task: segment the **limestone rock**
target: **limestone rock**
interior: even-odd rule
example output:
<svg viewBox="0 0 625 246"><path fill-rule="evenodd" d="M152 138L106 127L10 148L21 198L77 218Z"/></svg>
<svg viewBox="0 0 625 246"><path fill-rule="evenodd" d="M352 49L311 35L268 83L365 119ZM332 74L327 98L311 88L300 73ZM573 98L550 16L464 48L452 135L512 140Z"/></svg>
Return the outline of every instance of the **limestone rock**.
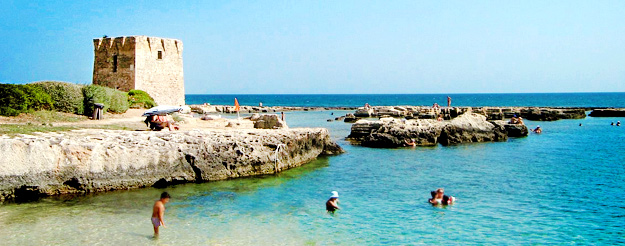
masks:
<svg viewBox="0 0 625 246"><path fill-rule="evenodd" d="M390 118L384 118L379 121L360 120L352 125L351 132L348 138L364 146L371 147L392 148L406 146L406 141L413 141L418 146L433 146L439 143L443 145L450 145L473 142L500 141L506 141L508 136L506 129L503 125L496 125L487 121L485 116L473 113L466 113L450 121L439 121L428 119L406 120L402 120Z"/></svg>
<svg viewBox="0 0 625 246"><path fill-rule="evenodd" d="M202 182L257 175L270 174L305 164L320 155L341 153L342 149L331 140L327 130L320 128L310 129L295 129L273 130L248 129L202 130L167 132L107 130L92 129L58 133L42 133L14 138L0 137L0 200L7 198L31 198L40 196L73 193L83 193L154 186L162 186L175 183Z"/></svg>
<svg viewBox="0 0 625 246"><path fill-rule="evenodd" d="M254 128L259 129L273 129L288 128L288 127L285 122L280 119L278 115L274 114L262 114L264 115L255 116L253 115L251 119L254 123Z"/></svg>
<svg viewBox="0 0 625 246"><path fill-rule="evenodd" d="M439 138L440 143L445 146L463 143L478 142L501 141L507 141L507 134L505 128L501 126L497 126L487 121L485 116L473 113L466 113L450 121L443 129Z"/></svg>
<svg viewBox="0 0 625 246"><path fill-rule="evenodd" d="M510 124L506 122L508 121L491 121L491 123L497 126L503 126L505 129L507 133L508 137L524 137L529 135L529 130L526 125L522 124Z"/></svg>

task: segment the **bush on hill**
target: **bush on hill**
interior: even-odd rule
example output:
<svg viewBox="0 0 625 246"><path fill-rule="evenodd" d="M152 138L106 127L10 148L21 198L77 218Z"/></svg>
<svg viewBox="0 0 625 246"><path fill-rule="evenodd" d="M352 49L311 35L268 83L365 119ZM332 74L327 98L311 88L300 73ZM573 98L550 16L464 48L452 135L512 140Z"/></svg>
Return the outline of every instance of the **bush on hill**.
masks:
<svg viewBox="0 0 625 246"><path fill-rule="evenodd" d="M130 108L146 108L148 109L153 107L157 105L156 104L153 99L147 92L140 90L130 90L128 93L128 100L130 104Z"/></svg>
<svg viewBox="0 0 625 246"><path fill-rule="evenodd" d="M82 88L83 93L84 97L84 113L87 115L93 115L93 107L95 103L100 103L104 104L104 112L122 113L126 112L129 108L128 97L126 93L118 90L106 87L95 85L87 85Z"/></svg>
<svg viewBox="0 0 625 246"><path fill-rule="evenodd" d="M39 110L48 110L53 108L53 101L50 95L44 91L39 87L31 85L9 84L0 84L0 115L9 116L16 116L24 112Z"/></svg>
<svg viewBox="0 0 625 246"><path fill-rule="evenodd" d="M79 114L84 114L84 96L82 90L82 85L64 82L45 81L43 82L38 82L31 84L37 87L39 87L51 96L51 98L54 102L54 110L63 112Z"/></svg>

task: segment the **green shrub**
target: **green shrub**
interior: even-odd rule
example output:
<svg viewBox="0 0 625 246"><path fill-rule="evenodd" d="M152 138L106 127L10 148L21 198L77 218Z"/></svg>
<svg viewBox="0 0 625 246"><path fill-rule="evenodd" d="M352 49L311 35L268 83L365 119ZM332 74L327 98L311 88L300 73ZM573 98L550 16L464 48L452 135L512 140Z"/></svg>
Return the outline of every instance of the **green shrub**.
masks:
<svg viewBox="0 0 625 246"><path fill-rule="evenodd" d="M129 107L128 106L127 94L124 92L110 88L96 85L88 85L83 87L84 103L84 113L87 115L93 115L93 107L95 103L100 103L104 104L104 112L122 113L126 112Z"/></svg>
<svg viewBox="0 0 625 246"><path fill-rule="evenodd" d="M128 96L127 93L122 91L111 89L111 104L109 108L108 107L108 112L117 113L122 113L126 112L129 108Z"/></svg>
<svg viewBox="0 0 625 246"><path fill-rule="evenodd" d="M84 114L84 98L81 85L63 82L46 81L44 82L38 82L31 84L38 87L39 87L43 90L49 94L54 102L54 107L55 111L68 112L66 113Z"/></svg>
<svg viewBox="0 0 625 246"><path fill-rule="evenodd" d="M130 108L148 108L148 109L153 107L157 105L156 104L153 99L147 92L140 90L130 90L128 93L128 100L130 104Z"/></svg>
<svg viewBox="0 0 625 246"><path fill-rule="evenodd" d="M0 84L0 115L11 116L16 116L24 112L39 110L48 110L53 108L53 101L50 95L48 94L39 87L31 85L9 84Z"/></svg>

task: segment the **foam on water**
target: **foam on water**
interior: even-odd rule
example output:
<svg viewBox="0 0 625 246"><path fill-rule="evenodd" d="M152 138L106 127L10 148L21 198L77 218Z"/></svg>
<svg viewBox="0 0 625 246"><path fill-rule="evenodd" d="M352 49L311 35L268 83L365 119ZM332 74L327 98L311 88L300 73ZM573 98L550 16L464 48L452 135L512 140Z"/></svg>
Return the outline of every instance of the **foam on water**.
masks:
<svg viewBox="0 0 625 246"><path fill-rule="evenodd" d="M163 190L150 188L138 190L113 192L74 198L49 198L38 202L0 205L0 239L3 245L83 244L162 245L314 245L447 244L610 244L625 243L625 230L622 225L625 217L625 154L625 127L609 126L613 118L592 118L539 123L544 128L543 134L496 143L465 144L460 146L395 149L372 149L349 145L343 139L349 132L350 124L324 121L332 117L329 112L287 112L287 121L291 127L318 126L330 128L333 135L348 152L342 155L319 159L307 165L275 175L200 184L179 185L165 189L174 196L167 208L165 220L167 224L159 240L151 239L152 229L149 219L153 202ZM431 206L426 202L430 190L443 186L447 193L459 198L459 203L444 208ZM342 210L334 216L326 215L324 203L332 190L339 190ZM538 123L529 121L528 126L533 127Z"/></svg>

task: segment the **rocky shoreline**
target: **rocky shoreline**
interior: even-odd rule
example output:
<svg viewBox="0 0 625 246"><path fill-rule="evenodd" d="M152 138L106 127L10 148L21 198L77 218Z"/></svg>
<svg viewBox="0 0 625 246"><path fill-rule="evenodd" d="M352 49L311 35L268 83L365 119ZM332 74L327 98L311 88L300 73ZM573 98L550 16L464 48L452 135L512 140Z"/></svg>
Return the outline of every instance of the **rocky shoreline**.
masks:
<svg viewBox="0 0 625 246"><path fill-rule="evenodd" d="M528 120L539 121L554 121L562 119L582 119L586 117L586 111L593 111L587 116L596 117L625 117L625 109L618 108L590 107L448 107L435 108L431 106L373 106L368 108L362 107L302 107L280 106L241 106L240 113L270 113L294 111L327 111L331 110L354 111L354 113L327 120L330 121L343 121L351 123L363 118L369 118L388 117L412 119L436 119L440 114L446 121L468 112L476 113L487 116L487 120L502 120L516 115ZM234 106L228 105L189 105L191 111L201 114L221 113L232 114L236 113Z"/></svg>
<svg viewBox="0 0 625 246"><path fill-rule="evenodd" d="M328 131L322 128L302 128L271 130L255 129L199 130L168 132L107 130L89 129L55 133L42 133L12 138L4 136L0 140L0 153L3 157L0 161L0 200L29 200L51 195L85 193L156 186L157 187L180 183L203 182L258 175L273 174L289 168L300 166L322 155L330 155L342 153L341 147L331 140Z"/></svg>

